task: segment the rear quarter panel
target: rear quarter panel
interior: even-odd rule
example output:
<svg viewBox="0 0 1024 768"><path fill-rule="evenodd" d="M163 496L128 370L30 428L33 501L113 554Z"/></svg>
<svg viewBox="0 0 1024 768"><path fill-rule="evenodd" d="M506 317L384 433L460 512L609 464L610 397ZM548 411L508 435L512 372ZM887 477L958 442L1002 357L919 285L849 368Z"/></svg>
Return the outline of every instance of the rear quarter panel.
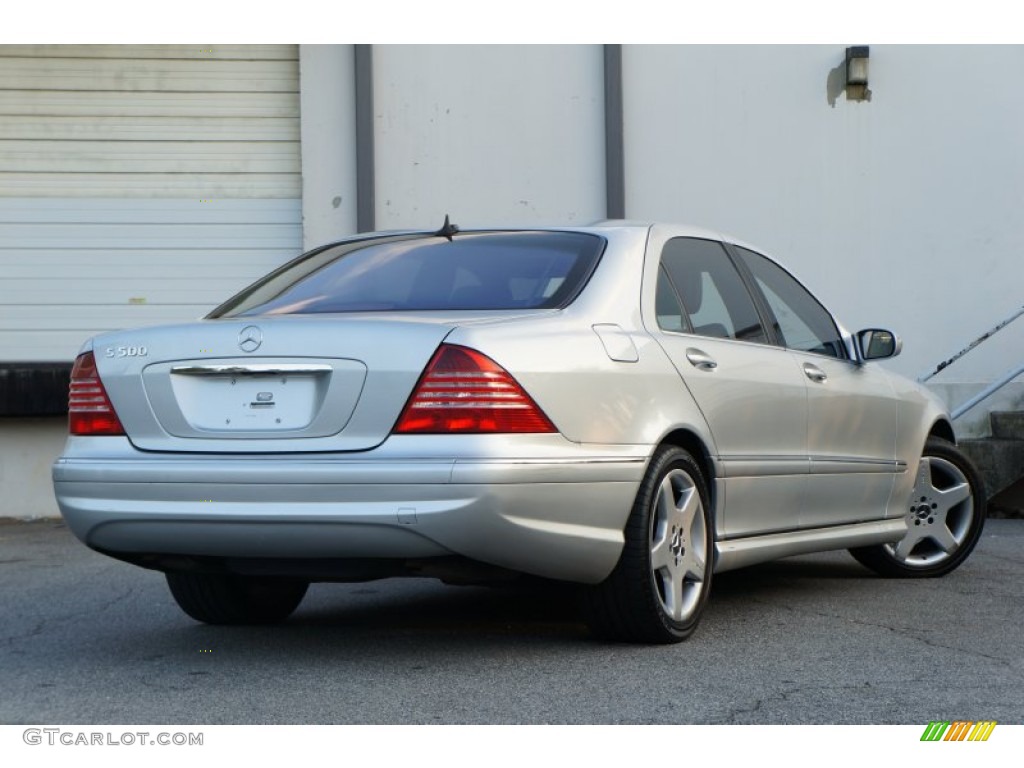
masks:
<svg viewBox="0 0 1024 768"><path fill-rule="evenodd" d="M639 309L647 229L635 227L605 231L609 242L598 267L582 293L570 306L552 315L504 323L458 327L445 341L478 349L507 369L527 391L567 439L579 443L656 445L670 430L684 428L695 432L711 446L705 421L668 358L644 328ZM611 360L593 325L618 325L636 348L636 362Z"/></svg>

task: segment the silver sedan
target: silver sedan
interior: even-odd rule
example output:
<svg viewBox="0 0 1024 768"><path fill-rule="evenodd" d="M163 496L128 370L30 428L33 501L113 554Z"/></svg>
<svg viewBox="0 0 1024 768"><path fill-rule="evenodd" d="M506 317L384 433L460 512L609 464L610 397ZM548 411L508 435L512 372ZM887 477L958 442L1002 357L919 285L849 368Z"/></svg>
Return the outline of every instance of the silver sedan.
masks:
<svg viewBox="0 0 1024 768"><path fill-rule="evenodd" d="M639 642L676 642L696 629L715 573L793 554L846 548L867 567L887 576L940 576L967 558L982 531L985 495L977 472L956 447L949 415L930 392L869 362L898 354L901 341L883 328L849 334L793 276L755 248L719 234L684 227L613 222L584 228L462 231L447 223L439 230L358 236L306 253L247 288L197 323L106 333L86 342L71 374L69 439L52 472L58 503L71 529L89 548L164 573L176 602L194 619L214 623L280 622L297 607L311 581L349 582L403 575L431 576L458 583L487 583L529 575L584 585L589 623L600 636Z"/></svg>

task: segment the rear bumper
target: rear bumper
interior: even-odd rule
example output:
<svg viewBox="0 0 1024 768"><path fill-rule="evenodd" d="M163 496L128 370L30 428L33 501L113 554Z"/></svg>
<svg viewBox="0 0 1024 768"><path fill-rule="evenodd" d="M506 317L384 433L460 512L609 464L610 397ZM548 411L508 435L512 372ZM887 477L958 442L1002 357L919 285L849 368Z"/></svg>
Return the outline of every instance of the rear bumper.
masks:
<svg viewBox="0 0 1024 768"><path fill-rule="evenodd" d="M71 530L88 546L114 554L159 554L238 558L327 559L440 557L454 555L530 574L592 584L606 577L617 562L623 542L622 532L645 467L646 455L641 446L626 446L619 452L586 448L560 450L548 459L491 457L473 459L393 457L336 458L322 455L241 457L147 454L132 450L124 455L92 458L67 455L54 464L53 475L58 505Z"/></svg>

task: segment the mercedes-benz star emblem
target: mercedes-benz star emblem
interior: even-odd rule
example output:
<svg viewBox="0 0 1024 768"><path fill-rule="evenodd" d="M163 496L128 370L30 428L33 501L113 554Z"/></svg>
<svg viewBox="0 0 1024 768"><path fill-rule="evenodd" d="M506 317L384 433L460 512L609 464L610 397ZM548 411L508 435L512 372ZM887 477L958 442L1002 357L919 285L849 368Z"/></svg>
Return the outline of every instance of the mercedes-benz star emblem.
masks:
<svg viewBox="0 0 1024 768"><path fill-rule="evenodd" d="M242 351L249 353L254 352L261 346L263 339L263 334L259 327L255 326L247 326L239 333L239 346Z"/></svg>

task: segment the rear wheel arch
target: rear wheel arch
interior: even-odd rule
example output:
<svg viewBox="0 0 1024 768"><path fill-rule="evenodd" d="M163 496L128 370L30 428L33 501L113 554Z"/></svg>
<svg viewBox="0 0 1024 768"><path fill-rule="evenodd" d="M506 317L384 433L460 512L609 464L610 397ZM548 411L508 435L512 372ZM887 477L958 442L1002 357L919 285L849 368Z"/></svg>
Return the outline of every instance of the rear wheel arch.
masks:
<svg viewBox="0 0 1024 768"><path fill-rule="evenodd" d="M711 454L702 438L690 429L680 428L665 435L652 453L652 458L662 446L671 445L684 449L692 456L698 465L703 475L709 496L711 514L713 522L717 516L717 493L714 481L716 476Z"/></svg>

